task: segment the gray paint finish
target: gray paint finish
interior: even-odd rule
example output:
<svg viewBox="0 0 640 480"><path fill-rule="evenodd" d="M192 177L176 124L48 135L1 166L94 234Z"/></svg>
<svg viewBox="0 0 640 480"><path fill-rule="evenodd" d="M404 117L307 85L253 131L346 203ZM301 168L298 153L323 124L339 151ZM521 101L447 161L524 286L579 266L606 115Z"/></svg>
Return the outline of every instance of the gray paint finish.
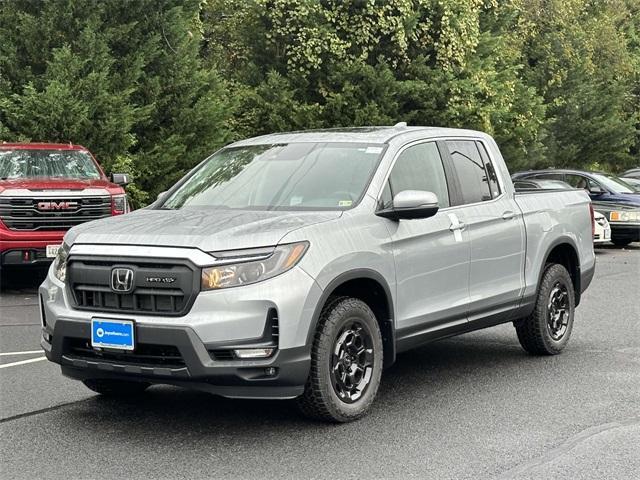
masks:
<svg viewBox="0 0 640 480"><path fill-rule="evenodd" d="M516 195L509 174L495 142L488 135L473 131L422 127L378 128L275 134L237 142L234 146L296 142L350 142L387 143L387 148L360 204L346 211L251 211L163 210L145 209L128 215L92 222L71 229L65 239L66 244L94 248L99 259L100 246L108 246L110 254L135 261L146 255L171 260L176 251L211 252L269 246L304 241L311 243L300 263L290 271L260 283L200 293L189 313L182 317L108 315L114 318L125 318L149 325L179 325L191 328L203 343L244 340L258 337L264 328L267 309L277 308L280 324L279 349L289 349L308 345L309 332L315 327L314 312L333 280L352 271L366 269L384 278L391 294L393 322L398 336L417 341L469 330L477 322L496 317L496 323L513 320L523 299L535 294L546 256L552 247L563 242L575 247L582 272L593 270L595 262L591 234L588 196L576 190ZM394 221L377 216L378 199L398 153L411 142L451 138L479 140L485 144L499 179L502 195L488 202L443 208L430 218ZM51 272L40 289L51 328L58 318L89 322L93 314L73 309L68 288L59 282ZM153 246L152 253L145 254L138 246ZM193 258L208 258L196 253Z"/></svg>

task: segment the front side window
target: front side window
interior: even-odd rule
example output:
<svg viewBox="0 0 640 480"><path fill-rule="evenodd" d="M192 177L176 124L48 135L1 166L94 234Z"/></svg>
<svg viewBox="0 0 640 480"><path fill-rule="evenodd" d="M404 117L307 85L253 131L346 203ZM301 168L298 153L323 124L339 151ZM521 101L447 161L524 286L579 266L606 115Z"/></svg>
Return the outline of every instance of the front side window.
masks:
<svg viewBox="0 0 640 480"><path fill-rule="evenodd" d="M0 150L0 180L28 178L95 179L101 179L101 174L96 164L88 153L75 150L39 150L17 149L13 150Z"/></svg>
<svg viewBox="0 0 640 480"><path fill-rule="evenodd" d="M573 174L565 174L565 180L568 184L574 188L581 189L589 190L594 187L598 187L597 183L587 177L581 175Z"/></svg>
<svg viewBox="0 0 640 480"><path fill-rule="evenodd" d="M383 152L383 146L375 144L337 143L322 142L255 145L223 149L204 162L179 188L166 198L160 208L170 209L193 208L266 210L345 210L355 206L362 196Z"/></svg>
<svg viewBox="0 0 640 480"><path fill-rule="evenodd" d="M476 203L492 199L489 176L475 142L471 140L451 140L446 142L450 154L459 180L463 198L465 204Z"/></svg>
<svg viewBox="0 0 640 480"><path fill-rule="evenodd" d="M387 184L382 194L381 205L382 209L392 207L392 198L400 192L406 190L415 190L428 191L436 194L441 209L450 206L449 193L443 163L436 143L430 142L412 146L403 151L398 158L392 170Z"/></svg>

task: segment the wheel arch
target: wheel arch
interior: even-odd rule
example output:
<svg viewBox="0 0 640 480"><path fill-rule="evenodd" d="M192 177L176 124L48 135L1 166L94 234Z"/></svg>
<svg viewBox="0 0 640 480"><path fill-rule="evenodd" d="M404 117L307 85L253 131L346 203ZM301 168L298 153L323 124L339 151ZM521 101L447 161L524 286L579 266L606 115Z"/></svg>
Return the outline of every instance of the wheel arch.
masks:
<svg viewBox="0 0 640 480"><path fill-rule="evenodd" d="M328 283L316 305L307 336L307 344L311 345L323 307L332 296L347 296L357 298L363 301L371 308L377 319L381 332L383 342L384 368L391 366L395 362L396 352L394 310L393 298L388 283L382 274L372 269L354 269L341 273Z"/></svg>
<svg viewBox="0 0 640 480"><path fill-rule="evenodd" d="M538 288L539 290L544 272L549 264L559 264L564 266L568 271L573 283L575 298L575 305L578 306L581 298L581 276L580 259L577 247L574 241L569 237L562 237L557 239L549 246L545 254L538 277Z"/></svg>

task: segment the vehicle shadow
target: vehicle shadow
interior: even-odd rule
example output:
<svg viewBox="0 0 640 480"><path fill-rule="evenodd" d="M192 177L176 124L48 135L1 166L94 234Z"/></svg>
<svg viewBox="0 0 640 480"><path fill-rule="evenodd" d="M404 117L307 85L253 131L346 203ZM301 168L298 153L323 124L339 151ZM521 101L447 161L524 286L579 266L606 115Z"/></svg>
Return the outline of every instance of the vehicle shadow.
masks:
<svg viewBox="0 0 640 480"><path fill-rule="evenodd" d="M28 266L30 267L3 267L0 276L0 293L36 293L39 286L44 280L47 274L48 267L37 266L39 267Z"/></svg>
<svg viewBox="0 0 640 480"><path fill-rule="evenodd" d="M298 414L294 400L280 401L227 399L205 393L195 392L167 386L157 386L137 398L119 399L95 396L70 409L65 409L63 417L79 429L105 422L112 432L116 432L128 441L156 436L187 439L191 435L203 436L216 444L222 434L226 443L234 440L240 443L253 439L257 431L268 431L299 436L301 432L326 432L332 429L350 429L359 423L338 425L310 421ZM445 397L455 398L457 393L482 379L494 382L496 370L508 381L510 369L517 370L534 358L525 354L516 343L471 341L461 338L443 341L400 355L395 365L384 373L378 396L369 415L360 422L393 423L403 422L405 414L415 408L424 411L424 403L432 401L441 405Z"/></svg>

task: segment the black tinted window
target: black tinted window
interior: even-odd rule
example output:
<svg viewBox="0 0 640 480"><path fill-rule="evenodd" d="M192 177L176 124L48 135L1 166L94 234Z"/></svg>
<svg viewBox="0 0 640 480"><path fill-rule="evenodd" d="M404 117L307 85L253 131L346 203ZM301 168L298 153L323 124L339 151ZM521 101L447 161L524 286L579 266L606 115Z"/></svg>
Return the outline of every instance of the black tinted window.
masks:
<svg viewBox="0 0 640 480"><path fill-rule="evenodd" d="M475 203L492 199L488 175L481 157L475 142L463 140L463 141L446 141L454 166L458 175L465 205L466 204Z"/></svg>
<svg viewBox="0 0 640 480"><path fill-rule="evenodd" d="M385 208L390 206L390 200L398 193L405 190L414 190L429 191L436 194L441 208L450 206L448 189L443 165L436 143L431 142L416 145L408 148L401 153L394 166L383 194L381 200Z"/></svg>

